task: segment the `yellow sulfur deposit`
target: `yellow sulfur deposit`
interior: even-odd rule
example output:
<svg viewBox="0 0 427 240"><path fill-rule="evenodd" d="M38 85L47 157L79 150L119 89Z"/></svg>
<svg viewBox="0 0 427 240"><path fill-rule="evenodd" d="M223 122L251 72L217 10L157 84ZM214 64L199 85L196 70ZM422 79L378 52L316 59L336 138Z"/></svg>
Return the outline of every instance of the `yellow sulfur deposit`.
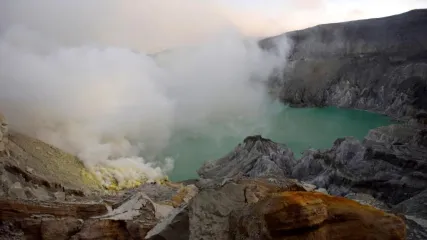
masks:
<svg viewBox="0 0 427 240"><path fill-rule="evenodd" d="M115 191L132 188L136 187L144 183L149 182L155 182L159 184L163 184L168 181L167 176L160 177L155 179L149 179L142 173L137 172L135 169L131 168L122 167L100 166L96 166L90 169L94 172L94 176L99 180L104 188L108 190Z"/></svg>

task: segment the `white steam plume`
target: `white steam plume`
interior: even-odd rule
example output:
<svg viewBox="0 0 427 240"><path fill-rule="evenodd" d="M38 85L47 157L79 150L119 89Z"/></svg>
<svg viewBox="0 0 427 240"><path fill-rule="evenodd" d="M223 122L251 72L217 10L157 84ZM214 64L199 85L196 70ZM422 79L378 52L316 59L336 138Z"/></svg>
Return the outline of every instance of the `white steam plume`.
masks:
<svg viewBox="0 0 427 240"><path fill-rule="evenodd" d="M259 117L267 96L260 81L265 81L274 70L283 66L288 45L284 41L278 55L261 51L255 40L246 39L223 18L217 8L194 0L176 1L157 0L131 1L90 0L68 1L30 1L13 0L0 2L0 109L8 118L12 128L50 143L78 156L90 168L105 166L116 168L128 168L126 173L113 172L114 177L119 180L137 178L142 174L151 179L162 176L174 166L169 158L162 162L153 162L149 160L167 146L172 131L203 124L208 121L222 121L237 117ZM152 56L147 54L153 50L184 45L193 46L165 52Z"/></svg>

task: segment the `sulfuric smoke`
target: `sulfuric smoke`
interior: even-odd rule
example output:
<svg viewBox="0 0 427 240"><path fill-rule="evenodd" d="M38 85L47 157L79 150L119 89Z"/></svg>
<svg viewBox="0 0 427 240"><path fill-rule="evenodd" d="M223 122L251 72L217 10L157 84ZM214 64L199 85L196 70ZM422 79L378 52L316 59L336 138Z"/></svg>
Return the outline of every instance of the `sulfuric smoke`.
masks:
<svg viewBox="0 0 427 240"><path fill-rule="evenodd" d="M109 173L120 182L143 175L150 179L156 179L168 173L175 163L170 159L153 161L154 157L166 147L173 131L186 128L203 127L205 123L213 121L225 122L235 118L256 118L263 114L263 108L268 100L263 82L275 71L284 66L288 45L285 38L279 45L281 50L274 53L262 51L255 40L246 38L221 15L220 8L194 0L177 1L153 0L138 1L82 0L72 2L48 0L33 2L14 0L0 2L0 111L6 115L13 129L42 140L78 156L87 167L97 172L97 167L127 168L125 175L116 170ZM154 50L173 49L154 54Z"/></svg>

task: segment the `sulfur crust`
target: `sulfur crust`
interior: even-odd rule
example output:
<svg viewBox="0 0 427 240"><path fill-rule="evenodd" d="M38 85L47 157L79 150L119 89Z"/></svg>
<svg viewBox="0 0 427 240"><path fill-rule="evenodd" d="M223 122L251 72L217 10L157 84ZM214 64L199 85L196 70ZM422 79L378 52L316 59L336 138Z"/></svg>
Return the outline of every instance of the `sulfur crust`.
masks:
<svg viewBox="0 0 427 240"><path fill-rule="evenodd" d="M134 179L126 180L120 182L115 178L115 173L126 174L127 171L132 171L132 169L112 167L98 166L92 169L86 168L82 162L76 157L59 149L41 141L16 132L10 135L11 142L9 146L13 152L18 165L27 167L33 170L37 174L46 178L49 182L56 183L67 188L101 192L108 191L117 191L136 187L148 181L148 179L143 175ZM163 184L169 181L167 177L162 177L150 180L159 184Z"/></svg>

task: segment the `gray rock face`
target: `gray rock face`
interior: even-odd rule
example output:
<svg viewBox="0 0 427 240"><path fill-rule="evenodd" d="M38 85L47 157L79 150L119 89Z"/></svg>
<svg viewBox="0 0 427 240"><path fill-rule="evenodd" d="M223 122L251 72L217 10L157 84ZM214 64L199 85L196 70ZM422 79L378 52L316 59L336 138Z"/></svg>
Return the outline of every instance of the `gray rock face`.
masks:
<svg viewBox="0 0 427 240"><path fill-rule="evenodd" d="M284 145L281 145L273 142L260 136L252 136L245 139L243 143L238 145L233 151L226 156L220 159L206 162L198 171L198 173L202 178L211 179L232 178L241 175L251 177L271 176L278 177L284 177L290 175L292 168L295 164L295 160L292 151Z"/></svg>
<svg viewBox="0 0 427 240"><path fill-rule="evenodd" d="M426 219L427 221L427 190L425 190L411 198L400 203L393 208L394 210L405 214L406 215L412 216L416 216L419 218ZM426 226L427 228L427 223Z"/></svg>
<svg viewBox="0 0 427 240"><path fill-rule="evenodd" d="M145 239L154 240L189 240L189 224L188 207L186 204L185 206L173 210L170 215L169 215L159 223L155 227L149 231L145 237Z"/></svg>
<svg viewBox="0 0 427 240"><path fill-rule="evenodd" d="M426 218L422 219L413 216L419 214L411 211L412 210L418 209L425 213L425 209L419 209L425 207L425 203L418 201L426 201L427 199L423 199L423 197L418 197L424 195L423 193L416 196L418 202L409 202L412 200L408 200L391 209L387 205L380 201L374 198L370 195L361 193L352 193L345 196L345 197L356 201L362 204L372 206L382 210L386 212L390 212L408 214L414 214L412 215L405 215L405 219L407 235L406 240L422 240L427 239L427 227L425 223L427 223ZM405 208L409 207L410 209Z"/></svg>
<svg viewBox="0 0 427 240"><path fill-rule="evenodd" d="M334 106L369 110L400 118L407 116L415 116L420 112L427 110L427 32L424 28L427 24L427 9L410 11L406 13L389 17L323 25L288 33L261 41L260 45L266 48L274 47L272 43L276 38L289 37L293 42L293 49L289 57L289 63L282 75L272 78L271 89L282 101L298 106Z"/></svg>
<svg viewBox="0 0 427 240"><path fill-rule="evenodd" d="M392 125L388 131L394 133L394 136L385 136L386 130L375 130L369 134L364 142L360 142L353 138L339 139L335 141L334 145L331 149L324 151L315 150L306 152L295 167L292 173L293 177L327 189L331 193L337 195L345 195L351 192L363 192L368 193L385 202L394 205L406 200L418 194L427 188L427 148L409 142L404 144L401 137L407 138L407 135L400 136L396 133L405 132L411 128L403 125ZM375 134L381 131L385 133L382 135ZM417 132L413 132L413 137ZM374 139L379 136L379 139Z"/></svg>
<svg viewBox="0 0 427 240"><path fill-rule="evenodd" d="M203 239L208 240L234 239L230 235L229 217L232 212L238 212L249 204L257 202L270 194L286 191L305 191L303 187L296 181L284 178L279 179L263 177L255 178L249 178L243 177L237 180L232 180L224 185L206 186L193 198L189 206L190 239L193 240Z"/></svg>
<svg viewBox="0 0 427 240"><path fill-rule="evenodd" d="M213 186L224 185L228 179L238 178L244 176L254 177L271 176L278 179L291 177L313 185L320 188L325 188L330 194L344 196L351 193L367 193L390 205L395 205L419 194L427 188L427 148L417 141L419 134L425 130L427 126L407 124L396 124L371 130L363 142L351 137L337 139L331 149L325 150L307 150L300 160L295 160L291 150L284 146L258 136L248 138L225 157L217 160L208 162L198 170L202 178L197 185Z"/></svg>
<svg viewBox="0 0 427 240"><path fill-rule="evenodd" d="M364 205L368 205L380 209L384 211L388 211L390 210L388 206L384 203L376 199L370 195L362 193L350 193L345 196L346 198L351 199L360 203Z"/></svg>
<svg viewBox="0 0 427 240"><path fill-rule="evenodd" d="M407 217L406 221L407 227L407 240L423 240L427 239L427 228L424 223L424 226L420 225L418 220L413 218L414 219L408 219Z"/></svg>
<svg viewBox="0 0 427 240"><path fill-rule="evenodd" d="M427 149L424 142L418 140L425 130L426 126L415 124L400 124L392 125L371 130L363 142L350 138L338 139L330 150L322 151L315 150L307 151L295 166L292 176L327 189L331 193L337 195L345 195L350 198L386 210L391 207L390 211L405 214L407 226L408 239L418 240L425 239L427 235ZM366 194L371 195L386 203L384 204Z"/></svg>
<svg viewBox="0 0 427 240"><path fill-rule="evenodd" d="M422 240L427 239L427 190L424 191L407 200L404 201L393 207L393 211L401 213L405 215L407 227L408 236L407 237L408 240Z"/></svg>
<svg viewBox="0 0 427 240"><path fill-rule="evenodd" d="M245 206L245 198L244 193L245 189L243 185L233 184L230 183L224 186L221 190L213 189L208 189L200 192L192 201L190 211L190 239L211 239L213 240L228 239L228 217L233 210L240 209Z"/></svg>

